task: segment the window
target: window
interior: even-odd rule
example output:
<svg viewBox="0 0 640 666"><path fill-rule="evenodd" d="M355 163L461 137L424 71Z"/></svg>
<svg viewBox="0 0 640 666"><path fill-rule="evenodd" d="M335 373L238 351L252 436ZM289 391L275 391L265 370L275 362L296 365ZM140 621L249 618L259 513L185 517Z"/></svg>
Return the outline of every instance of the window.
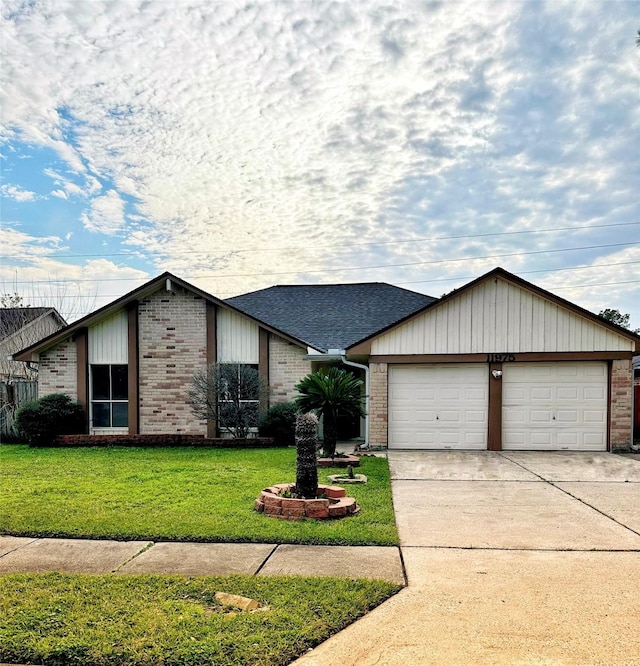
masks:
<svg viewBox="0 0 640 666"><path fill-rule="evenodd" d="M91 406L92 428L128 427L128 376L127 365L91 365Z"/></svg>
<svg viewBox="0 0 640 666"><path fill-rule="evenodd" d="M218 415L218 423L220 428L233 432L238 436L247 429L257 428L259 415L260 382L257 365L229 363L221 363L219 366L217 411Z"/></svg>

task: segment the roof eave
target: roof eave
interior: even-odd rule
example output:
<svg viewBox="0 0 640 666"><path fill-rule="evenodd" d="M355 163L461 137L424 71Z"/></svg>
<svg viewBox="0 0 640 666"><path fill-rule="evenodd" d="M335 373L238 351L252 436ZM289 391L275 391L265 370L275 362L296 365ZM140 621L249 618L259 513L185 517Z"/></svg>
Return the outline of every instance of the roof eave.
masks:
<svg viewBox="0 0 640 666"><path fill-rule="evenodd" d="M500 267L496 267L487 273L454 290L404 318L353 344L346 349L347 354L369 354L373 340L383 334L411 320L420 316L429 310L460 295L474 287L478 284L493 277L500 277L537 294L604 327L611 329L634 342L636 352L640 351L640 336L631 331L613 323L581 307L527 281L511 273Z"/></svg>
<svg viewBox="0 0 640 666"><path fill-rule="evenodd" d="M96 321L104 318L124 308L129 304L142 298L154 292L168 280L200 296L206 300L248 318L259 326L282 337L288 341L303 348L316 346L302 340L298 339L284 332L278 330L268 324L174 275L169 272L165 272L138 288L131 291L112 302L76 321L34 344L19 351L13 355L16 360L33 361L33 354L37 354L67 338Z"/></svg>

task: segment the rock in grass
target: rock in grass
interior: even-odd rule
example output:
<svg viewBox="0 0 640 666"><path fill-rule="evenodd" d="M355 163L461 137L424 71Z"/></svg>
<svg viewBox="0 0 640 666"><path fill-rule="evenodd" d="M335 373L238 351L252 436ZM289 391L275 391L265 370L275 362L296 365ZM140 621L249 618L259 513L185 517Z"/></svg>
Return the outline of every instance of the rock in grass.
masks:
<svg viewBox="0 0 640 666"><path fill-rule="evenodd" d="M216 600L220 602L222 605L229 606L245 611L253 611L259 608L260 606L259 602L250 598L218 591L215 595Z"/></svg>

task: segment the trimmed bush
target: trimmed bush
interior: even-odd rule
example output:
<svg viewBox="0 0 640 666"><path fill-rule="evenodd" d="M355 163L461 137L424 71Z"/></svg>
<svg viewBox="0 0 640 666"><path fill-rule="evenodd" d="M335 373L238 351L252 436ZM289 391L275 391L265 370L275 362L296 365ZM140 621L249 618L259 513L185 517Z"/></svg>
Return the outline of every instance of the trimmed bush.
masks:
<svg viewBox="0 0 640 666"><path fill-rule="evenodd" d="M279 444L285 446L295 446L295 436L296 420L299 410L295 403L279 403L274 405L261 417L258 428L259 435L262 437L271 437Z"/></svg>
<svg viewBox="0 0 640 666"><path fill-rule="evenodd" d="M67 394L50 394L35 401L29 402L19 409L16 415L15 425L17 429L26 440L30 446L43 446L50 445L60 435L82 433L85 428L85 422L84 411L81 405L71 399Z"/></svg>

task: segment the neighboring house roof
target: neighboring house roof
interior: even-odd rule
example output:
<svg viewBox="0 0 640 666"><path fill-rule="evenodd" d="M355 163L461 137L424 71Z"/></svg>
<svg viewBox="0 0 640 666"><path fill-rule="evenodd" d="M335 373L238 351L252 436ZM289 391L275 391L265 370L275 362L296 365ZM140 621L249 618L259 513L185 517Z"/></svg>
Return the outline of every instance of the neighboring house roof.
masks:
<svg viewBox="0 0 640 666"><path fill-rule="evenodd" d="M368 354L372 340L412 319L416 318L428 311L434 309L468 291L480 283L489 280L499 277L520 287L526 289L599 325L609 328L619 334L634 341L636 346L636 350L640 350L640 336L625 328L611 322L579 306L537 286L511 273L500 267L496 268L457 289L452 291L422 308L409 314L401 320L387 326L369 335L364 337L350 345L346 352L354 354Z"/></svg>
<svg viewBox="0 0 640 666"><path fill-rule="evenodd" d="M276 286L231 298L225 301L240 310L320 350L343 349L385 328L423 308L436 300L432 297L384 283L357 283L353 284Z"/></svg>
<svg viewBox="0 0 640 666"><path fill-rule="evenodd" d="M54 308L46 307L20 307L18 308L0 308L0 340L4 339L12 335L32 322L44 316L50 315L62 326L66 325L66 322Z"/></svg>
<svg viewBox="0 0 640 666"><path fill-rule="evenodd" d="M29 376L33 371L23 363L15 362L11 359L15 353L26 346L34 344L65 326L66 322L54 308L42 308L0 308L0 375L3 379L23 377Z"/></svg>

